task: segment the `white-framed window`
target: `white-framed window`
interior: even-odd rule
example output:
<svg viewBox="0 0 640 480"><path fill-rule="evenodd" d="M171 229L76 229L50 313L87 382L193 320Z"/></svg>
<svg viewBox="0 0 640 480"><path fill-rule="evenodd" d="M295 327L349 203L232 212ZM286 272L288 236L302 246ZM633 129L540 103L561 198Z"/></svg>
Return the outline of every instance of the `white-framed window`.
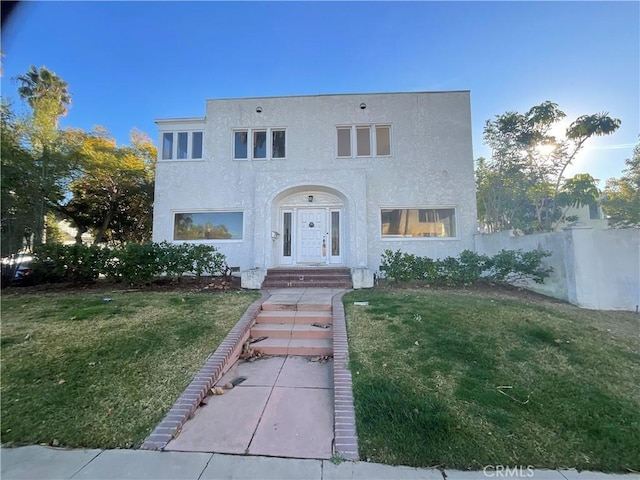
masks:
<svg viewBox="0 0 640 480"><path fill-rule="evenodd" d="M381 208L381 235L383 239L400 238L457 238L456 208L452 207L441 207L437 208Z"/></svg>
<svg viewBox="0 0 640 480"><path fill-rule="evenodd" d="M355 157L384 157L391 156L391 125L382 124L380 125L351 125L337 126L337 158L353 158L355 152Z"/></svg>
<svg viewBox="0 0 640 480"><path fill-rule="evenodd" d="M206 212L182 212L174 214L174 227L173 240L178 241L201 240L242 240L244 227L243 222L243 211L208 211Z"/></svg>
<svg viewBox="0 0 640 480"><path fill-rule="evenodd" d="M254 128L256 129L245 128L245 129L233 129L233 160L253 160L286 159L286 129L282 128Z"/></svg>
<svg viewBox="0 0 640 480"><path fill-rule="evenodd" d="M161 160L171 160L175 159L180 160L197 160L202 159L203 147L203 131L178 131L176 132L163 132L161 146Z"/></svg>
<svg viewBox="0 0 640 480"><path fill-rule="evenodd" d="M337 127L337 134L338 148L337 152L338 157L351 157L351 127Z"/></svg>

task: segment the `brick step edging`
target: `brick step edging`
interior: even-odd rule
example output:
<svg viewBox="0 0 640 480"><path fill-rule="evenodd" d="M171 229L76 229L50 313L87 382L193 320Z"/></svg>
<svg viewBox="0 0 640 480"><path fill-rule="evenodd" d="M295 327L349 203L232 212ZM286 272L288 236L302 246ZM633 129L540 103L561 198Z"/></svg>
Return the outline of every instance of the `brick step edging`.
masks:
<svg viewBox="0 0 640 480"><path fill-rule="evenodd" d="M218 381L237 358L240 353L243 342L248 335L257 315L261 310L261 306L271 295L263 290L262 297L251 304L241 318L231 330L212 355L210 355L201 369L195 375L190 383L163 419L141 445L140 449L147 450L162 450L175 436L198 407L210 388Z"/></svg>
<svg viewBox="0 0 640 480"><path fill-rule="evenodd" d="M351 373L349 369L349 357L345 313L342 298L346 290L332 297L334 369L333 373L334 385L334 453L346 460L359 461L358 445Z"/></svg>

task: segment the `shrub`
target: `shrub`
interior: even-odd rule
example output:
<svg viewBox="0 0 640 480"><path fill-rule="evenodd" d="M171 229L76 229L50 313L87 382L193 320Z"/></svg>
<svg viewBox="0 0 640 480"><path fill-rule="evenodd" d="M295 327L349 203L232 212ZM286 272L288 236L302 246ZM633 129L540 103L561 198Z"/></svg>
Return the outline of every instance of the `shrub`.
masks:
<svg viewBox="0 0 640 480"><path fill-rule="evenodd" d="M162 248L159 244L153 243L140 244L136 243L130 243L119 249L112 250L112 262L110 275L127 283L145 284L150 282L157 276L161 274L163 269L160 259L164 252Z"/></svg>
<svg viewBox="0 0 640 480"><path fill-rule="evenodd" d="M522 250L507 250L503 249L491 259L491 264L489 270L488 277L496 281L512 283L521 281L526 279L530 279L537 283L543 283L544 279L553 271L552 267L544 267L541 263L542 259L551 255L551 252L542 250L534 250L526 252L522 252Z"/></svg>
<svg viewBox="0 0 640 480"><path fill-rule="evenodd" d="M161 259L163 271L167 276L179 278L193 269L193 260L190 251L191 245L184 243L179 245L162 242L160 246L163 252Z"/></svg>
<svg viewBox="0 0 640 480"><path fill-rule="evenodd" d="M419 280L435 286L467 286L475 284L483 277L496 281L512 283L526 279L530 279L541 284L553 269L549 267L543 267L541 262L544 257L550 256L551 252L540 250L525 252L518 250L503 250L493 257L478 254L469 250L463 251L457 258L449 257L442 259L432 259L398 251L385 250L382 256L380 268L391 282L399 283Z"/></svg>
<svg viewBox="0 0 640 480"><path fill-rule="evenodd" d="M101 274L113 280L136 284L148 284L157 276L164 274L168 276L180 278L186 274L193 274L199 277L204 274L216 275L223 272L226 266L225 256L214 247L209 245L195 245L186 243L179 245L164 242L142 244L130 243L122 247L110 248L97 246L50 244L39 246L34 253L34 283L70 281L76 283L85 283L93 281Z"/></svg>
<svg viewBox="0 0 640 480"><path fill-rule="evenodd" d="M212 275L217 274L222 272L223 268L226 264L224 255L217 251L214 247L206 245L190 245L193 262L192 272L198 277L205 273Z"/></svg>
<svg viewBox="0 0 640 480"><path fill-rule="evenodd" d="M44 244L35 248L34 255L35 259L34 268L34 283L65 281L76 283L85 283L94 281L104 269L106 262L109 257L109 250L94 245L90 246L79 244L68 245L56 244Z"/></svg>

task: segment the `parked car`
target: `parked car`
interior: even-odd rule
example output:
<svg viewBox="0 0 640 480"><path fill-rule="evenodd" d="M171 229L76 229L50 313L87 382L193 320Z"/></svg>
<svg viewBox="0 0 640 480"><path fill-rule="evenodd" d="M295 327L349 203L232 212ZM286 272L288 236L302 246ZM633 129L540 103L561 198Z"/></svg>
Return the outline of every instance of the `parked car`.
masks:
<svg viewBox="0 0 640 480"><path fill-rule="evenodd" d="M32 285L32 266L33 256L26 253L18 253L2 259L1 268L2 288L12 285Z"/></svg>

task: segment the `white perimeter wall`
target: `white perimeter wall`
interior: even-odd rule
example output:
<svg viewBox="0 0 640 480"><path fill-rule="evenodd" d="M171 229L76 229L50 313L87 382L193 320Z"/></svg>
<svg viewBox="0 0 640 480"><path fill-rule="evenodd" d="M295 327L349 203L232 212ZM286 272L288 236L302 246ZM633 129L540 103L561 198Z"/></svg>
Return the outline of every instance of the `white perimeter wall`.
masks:
<svg viewBox="0 0 640 480"><path fill-rule="evenodd" d="M640 303L640 229L622 229L594 230L590 228L576 227L557 232L523 236L513 236L511 232L505 232L475 236L475 247L478 254L494 255L503 249L514 250L521 249L525 251L537 249L549 250L553 254L544 260L544 264L552 266L554 270L550 277L542 284L526 282L525 287L536 292L566 301L584 308L604 310L624 310L635 311Z"/></svg>

